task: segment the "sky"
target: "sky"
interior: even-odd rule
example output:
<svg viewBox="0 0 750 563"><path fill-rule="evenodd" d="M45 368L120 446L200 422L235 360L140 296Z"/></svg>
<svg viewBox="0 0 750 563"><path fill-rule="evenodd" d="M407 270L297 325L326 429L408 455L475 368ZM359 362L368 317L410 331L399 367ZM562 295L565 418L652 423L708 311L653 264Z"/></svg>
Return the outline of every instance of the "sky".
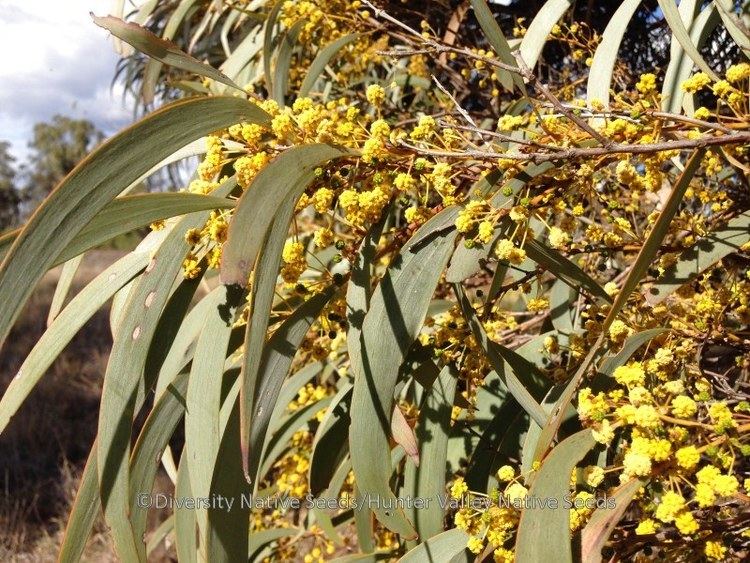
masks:
<svg viewBox="0 0 750 563"><path fill-rule="evenodd" d="M132 121L132 107L122 100L122 88L118 85L112 86L117 56L108 32L96 26L91 20L89 11L99 15L108 15L114 0L0 0L0 115L0 140L11 141L13 155L22 161L28 154L27 144L31 137L33 125L40 121L46 121L58 113L72 117L89 119L107 135L114 133ZM130 3L126 1L126 13Z"/></svg>

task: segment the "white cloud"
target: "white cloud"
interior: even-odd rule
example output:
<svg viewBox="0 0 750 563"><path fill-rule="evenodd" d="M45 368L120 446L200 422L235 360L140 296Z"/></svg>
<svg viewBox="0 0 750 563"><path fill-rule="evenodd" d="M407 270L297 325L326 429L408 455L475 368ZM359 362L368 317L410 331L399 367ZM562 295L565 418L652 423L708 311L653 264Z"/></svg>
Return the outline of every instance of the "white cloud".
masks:
<svg viewBox="0 0 750 563"><path fill-rule="evenodd" d="M107 134L112 134L131 120L133 111L122 101L122 87L111 88L117 59L109 33L92 23L89 13L109 14L113 0L3 0L0 12L0 51L4 54L0 61L0 140L12 141L14 154L21 159L27 155L26 145L35 122L48 120L56 113L91 120Z"/></svg>

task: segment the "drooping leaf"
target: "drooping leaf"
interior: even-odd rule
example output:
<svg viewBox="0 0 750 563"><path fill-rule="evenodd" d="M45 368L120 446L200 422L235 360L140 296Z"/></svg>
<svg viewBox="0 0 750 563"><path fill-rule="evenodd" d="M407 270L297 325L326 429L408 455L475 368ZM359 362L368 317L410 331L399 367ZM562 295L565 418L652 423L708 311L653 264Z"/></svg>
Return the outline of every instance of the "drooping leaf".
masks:
<svg viewBox="0 0 750 563"><path fill-rule="evenodd" d="M185 24L197 4L197 0L177 0L174 10L169 13L165 23L160 31L161 35L160 41L169 42L175 38L181 26ZM151 104L154 100L158 81L162 71L163 63L157 59L152 57L147 60L142 72L141 98L145 104Z"/></svg>
<svg viewBox="0 0 750 563"><path fill-rule="evenodd" d="M497 225L491 242L483 245L473 245L468 247L464 244L459 244L453 254L445 276L447 283L458 283L462 282L479 271L483 264L487 262L491 254L497 239L505 230L503 226Z"/></svg>
<svg viewBox="0 0 750 563"><path fill-rule="evenodd" d="M705 61L692 41L678 10L677 6L674 0L658 0L658 3L671 30L674 38L678 41L685 52L695 63L699 68L715 81L720 79Z"/></svg>
<svg viewBox="0 0 750 563"><path fill-rule="evenodd" d="M609 100L609 93L612 80L612 76L620 47L627 27L635 12L641 3L641 0L625 0L613 14L602 35L601 41L596 49L590 69L587 85L587 100L590 104L596 99L607 107Z"/></svg>
<svg viewBox="0 0 750 563"><path fill-rule="evenodd" d="M181 563L185 562L190 563L197 563L197 551L196 516L195 510L188 509L183 505L175 507L174 513L175 521L175 536L176 540L175 545L178 559ZM175 495L181 498L191 498L192 495L188 465L185 461L186 453L183 452L178 469L177 481L175 487Z"/></svg>
<svg viewBox="0 0 750 563"><path fill-rule="evenodd" d="M256 483L260 481L255 473L260 464L262 452L260 447L266 440L269 427L283 384L296 353L305 336L325 305L335 293L335 287L329 287L313 296L300 306L287 318L268 341L263 350L258 378L255 405L250 421L250 442L251 446L248 463L250 474Z"/></svg>
<svg viewBox="0 0 750 563"><path fill-rule="evenodd" d="M617 488L608 498L613 507L602 507L595 510L581 533L581 563L598 563L602 561L601 551L613 530L629 506L631 501L643 484L639 479L633 479Z"/></svg>
<svg viewBox="0 0 750 563"><path fill-rule="evenodd" d="M328 407L334 397L328 396L296 410L291 413L283 419L274 433L268 436L263 446L263 453L258 474L261 479L269 472L273 465L279 458L289 447L289 443L295 433L301 429L306 428L312 419L322 410Z"/></svg>
<svg viewBox="0 0 750 563"><path fill-rule="evenodd" d="M135 535L130 518L128 459L130 450L130 437L136 404L142 400L149 385L143 378L150 346L158 327L162 312L170 297L170 289L180 272L182 262L190 247L184 238L184 233L205 223L208 214L201 212L186 216L177 223L162 242L145 271L128 296L111 352L103 385L99 423L98 465L101 497L106 519L111 528L118 555L125 560L143 560L145 556L145 544ZM187 292L194 292L200 279L182 281L182 285Z"/></svg>
<svg viewBox="0 0 750 563"><path fill-rule="evenodd" d="M213 131L243 121L267 124L268 116L254 104L238 98L225 97L187 99L170 104L155 112L101 145L87 157L66 177L40 206L23 229L0 265L0 294L14 296L0 303L0 346L10 329L37 282L79 232L112 200L130 183L182 146Z"/></svg>
<svg viewBox="0 0 750 563"><path fill-rule="evenodd" d="M477 20L485 34L488 41L503 63L516 67L517 63L512 53L507 40L503 34L485 0L471 0L471 4L474 10ZM501 83L504 88L510 92L515 84L521 92L525 94L525 85L521 76L519 73L499 69L497 73Z"/></svg>
<svg viewBox="0 0 750 563"><path fill-rule="evenodd" d="M533 19L526 32L520 46L519 51L522 59L532 70L535 66L552 29L560 20L563 16L573 4L572 0L547 0Z"/></svg>
<svg viewBox="0 0 750 563"><path fill-rule="evenodd" d="M186 398L187 406L185 417L185 448L191 481L191 489L196 498L208 498L215 468L217 464L222 435L220 415L222 394L222 376L236 310L242 301L242 290L231 290L223 285L219 290L211 293L207 299L212 299L212 305L204 319L204 324L197 342L192 364ZM200 537L199 545L204 558L210 553L207 510L198 508L196 514Z"/></svg>
<svg viewBox="0 0 750 563"><path fill-rule="evenodd" d="M347 342L349 357L355 359L351 362L352 366L357 363L361 347L360 336L365 316L369 310L372 291L372 270L378 244L385 225L385 217L373 225L363 239L351 268L350 280L347 287L346 302L346 312L348 324L347 337Z"/></svg>
<svg viewBox="0 0 750 563"><path fill-rule="evenodd" d="M269 227L276 217L283 202L289 198L297 199L314 178L315 169L329 161L347 154L344 150L326 144L310 144L288 149L261 170L240 198L235 213L229 226L228 238L222 250L221 279L224 284L245 285L257 258Z"/></svg>
<svg viewBox="0 0 750 563"><path fill-rule="evenodd" d="M698 149L693 153L677 181L635 260L634 264L614 302L603 324L602 330L606 331L625 305L629 296L636 288L647 272L658 252L674 216L683 200L684 195L700 165L702 158L705 153L705 149Z"/></svg>
<svg viewBox="0 0 750 563"><path fill-rule="evenodd" d="M445 227L454 223L458 208L452 207L440 212L421 227L393 260L373 294L369 309L363 322L359 348L350 345L350 359L355 379L352 401L352 422L350 430L350 449L353 467L360 492L382 501L374 511L383 524L406 539L414 538L415 532L401 510L383 509L392 500L395 507L395 498L388 484L391 472L389 457L390 416L392 411L394 390L398 371L425 318L431 297L452 250L456 235L455 230L446 231Z"/></svg>
<svg viewBox="0 0 750 563"><path fill-rule="evenodd" d="M537 393L543 388L540 383L534 382L534 373L537 369L521 356L502 346L490 341L468 298L460 285L454 283L454 288L464 317L472 331L474 337L482 348L494 370L499 374L508 390L530 416L540 425L545 425L547 416L529 389L535 389ZM511 369L507 371L504 366L506 362L510 365Z"/></svg>
<svg viewBox="0 0 750 563"><path fill-rule="evenodd" d="M241 502L243 495L246 499L252 493L243 475L244 456L240 447L240 409L236 400L228 406L233 406L221 442L217 458L222 461L214 466L214 474L210 492L214 499L218 494L224 498L236 500L231 510L213 503L209 509L208 518L210 536L208 542L209 549L207 561L231 563L246 560L249 550L250 504Z"/></svg>
<svg viewBox="0 0 750 563"><path fill-rule="evenodd" d="M215 303L213 293L223 292L223 288L217 287L197 303L188 313L183 320L178 331L162 361L155 385L155 394L157 399L180 371L186 368L194 356L199 336L205 321ZM241 342L237 335L240 329L235 329L233 336L232 349L238 347Z"/></svg>
<svg viewBox="0 0 750 563"><path fill-rule="evenodd" d="M665 328L654 328L638 332L629 336L618 353L604 358L598 371L600 373L607 376L611 376L617 367L624 365L635 352L644 344L663 333L669 330Z"/></svg>
<svg viewBox="0 0 750 563"><path fill-rule="evenodd" d="M274 91L272 71L272 57L274 48L273 33L279 13L284 3L283 0L275 0L268 15L264 24L264 33L262 47L262 54L264 74L266 91L270 93Z"/></svg>
<svg viewBox="0 0 750 563"><path fill-rule="evenodd" d="M168 443L185 411L185 397L188 384L188 372L182 372L175 377L165 392L155 403L145 422L134 446L130 462L130 511L135 535L142 537L146 533L147 515L148 509L142 501L141 496L151 494L159 466L160 455Z"/></svg>
<svg viewBox="0 0 750 563"><path fill-rule="evenodd" d="M283 382L271 416L271 423L269 426L269 432L276 432L282 424L290 404L298 395L300 390L304 387L316 377L319 376L321 380L326 380L328 376L330 366L323 372L323 362L313 362L306 365ZM299 316L304 314L301 310ZM295 320L300 320L298 316Z"/></svg>
<svg viewBox="0 0 750 563"><path fill-rule="evenodd" d="M97 444L96 439L93 444L82 475L80 481L73 506L69 515L58 557L59 563L78 563L82 556L101 507L99 502L97 468Z"/></svg>
<svg viewBox="0 0 750 563"><path fill-rule="evenodd" d="M591 365L599 352L609 328L625 305L629 297L641 281L657 254L674 216L694 175L699 168L705 149L697 149L686 164L636 258L630 271L615 299L606 318L602 324L600 336L591 348L576 372L564 389L550 416L548 423L543 428L534 455L534 459L542 459L549 448L567 410L584 375Z"/></svg>
<svg viewBox="0 0 750 563"><path fill-rule="evenodd" d="M466 549L467 542L470 536L462 530L455 528L431 537L407 553L399 559L399 563L451 563L454 557L458 555Z"/></svg>
<svg viewBox="0 0 750 563"><path fill-rule="evenodd" d="M531 239L525 242L524 248L529 258L575 289L585 289L595 296L612 303L611 297L605 292L603 288L579 267L556 250L536 239Z"/></svg>
<svg viewBox="0 0 750 563"><path fill-rule="evenodd" d="M290 222L294 211L295 199L287 198L278 211L264 239L254 277L251 293L251 312L246 327L244 344L245 348L240 377L240 400L241 442L246 480L252 481L256 469L250 470L250 448L262 448L264 444L250 444L250 435L252 419L258 407L258 393L261 382L262 351L266 341L266 334L275 291L282 251L286 240ZM253 460L257 462L258 456L253 453ZM252 485L257 489L257 482Z"/></svg>
<svg viewBox="0 0 750 563"><path fill-rule="evenodd" d="M150 556L153 551L161 544L174 529L175 521L173 514L165 519L149 537L146 547L147 556Z"/></svg>
<svg viewBox="0 0 750 563"><path fill-rule="evenodd" d="M272 528L263 530L254 531L249 535L248 550L248 556L251 561L257 561L254 557L259 550L265 546L280 539L298 534L300 530L296 528Z"/></svg>
<svg viewBox="0 0 750 563"><path fill-rule="evenodd" d="M683 91L681 86L683 82L689 78L693 71L694 62L685 52L678 41L674 41L670 46L670 59L665 74L662 89L662 106L664 110L679 114L684 108L687 115L692 116L694 109L694 95ZM720 18L716 9L710 5L698 13L700 7L697 0L686 0L680 3L678 11L690 35L691 42L699 49L703 47L709 36L720 22Z"/></svg>
<svg viewBox="0 0 750 563"><path fill-rule="evenodd" d="M717 7L720 16L728 32L737 44L744 52L746 57L750 57L750 31L747 27L737 16L734 12L734 2L731 0L714 0L714 3Z"/></svg>
<svg viewBox="0 0 750 563"><path fill-rule="evenodd" d="M450 433L451 415L457 380L457 375L452 367L446 367L441 370L439 377L427 391L421 407L416 432L421 463L419 467L412 464L407 464L404 477L404 497L415 499L425 499L429 503L423 508L416 508L408 512L420 538L425 539L433 537L443 531L444 512L439 501L441 495L445 495L447 446Z"/></svg>
<svg viewBox="0 0 750 563"><path fill-rule="evenodd" d="M273 97L280 106L285 106L285 99L288 87L289 75L294 49L296 45L298 36L302 29L307 23L305 20L298 21L287 31L283 35L277 56L274 70L273 91Z"/></svg>
<svg viewBox="0 0 750 563"><path fill-rule="evenodd" d="M99 26L109 31L114 35L132 46L139 51L167 65L216 80L238 90L243 91L241 87L237 85L225 75L216 69L198 60L184 52L176 45L170 41L161 38L135 23L127 22L113 16L97 17L92 14L93 21Z"/></svg>
<svg viewBox="0 0 750 563"><path fill-rule="evenodd" d="M570 538L570 521L569 510L565 509L565 498L569 493L571 471L596 443L590 430L584 430L563 441L554 448L543 463L528 493L530 498L543 499L538 504L526 507L521 513L516 540L516 560L520 563L536 563L542 561L554 561L564 563L573 562Z"/></svg>
<svg viewBox="0 0 750 563"><path fill-rule="evenodd" d="M4 431L12 417L55 359L65 348L79 330L112 296L119 289L146 267L150 258L146 252L133 252L106 269L92 281L64 308L60 314L44 333L26 358L0 400L0 434Z"/></svg>
<svg viewBox="0 0 750 563"><path fill-rule="evenodd" d="M73 258L64 263L54 292L47 319L47 326L51 325L55 318L60 312L67 298L68 293L71 287L76 273L84 257L83 254Z"/></svg>
<svg viewBox="0 0 750 563"><path fill-rule="evenodd" d="M340 467L341 459L346 451L348 434L350 423L350 407L352 388L351 383L347 383L342 386L334 397L319 426L313 441L309 472L309 484L311 492L316 495L331 485L332 480ZM339 491L332 491L337 495Z"/></svg>
<svg viewBox="0 0 750 563"><path fill-rule="evenodd" d="M71 260L82 253L98 246L118 236L160 220L203 210L231 208L235 205L234 201L223 198L186 193L155 193L118 197L100 211L95 218L78 233L58 257L53 262L53 266ZM8 240L8 247L21 231L18 229L7 234L12 236L12 240ZM5 253L0 245L0 257Z"/></svg>
<svg viewBox="0 0 750 563"><path fill-rule="evenodd" d="M308 69L304 79L298 91L298 95L301 97L307 96L312 89L317 80L331 60L345 47L359 38L362 34L352 33L341 37L322 48L318 53Z"/></svg>

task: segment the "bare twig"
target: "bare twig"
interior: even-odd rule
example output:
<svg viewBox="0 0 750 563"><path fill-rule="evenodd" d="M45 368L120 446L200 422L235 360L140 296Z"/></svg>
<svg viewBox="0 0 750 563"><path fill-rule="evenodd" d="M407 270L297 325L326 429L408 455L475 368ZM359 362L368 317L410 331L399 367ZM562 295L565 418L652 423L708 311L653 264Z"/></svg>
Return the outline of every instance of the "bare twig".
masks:
<svg viewBox="0 0 750 563"><path fill-rule="evenodd" d="M418 147L402 141L398 144L405 148L416 151L424 155L446 158L465 159L503 159L523 161L542 162L578 158L601 156L607 156L615 154L648 154L674 150L701 148L712 146L750 143L750 131L732 134L671 141L647 144L631 144L613 143L608 146L596 147L570 147L550 148L551 152L512 153L472 150L459 152L434 150Z"/></svg>
<svg viewBox="0 0 750 563"><path fill-rule="evenodd" d="M474 121L468 113L457 101L454 96L447 91L447 90L439 81L433 74L432 79L437 86L445 95L449 97L462 117L473 127L478 128L477 124Z"/></svg>

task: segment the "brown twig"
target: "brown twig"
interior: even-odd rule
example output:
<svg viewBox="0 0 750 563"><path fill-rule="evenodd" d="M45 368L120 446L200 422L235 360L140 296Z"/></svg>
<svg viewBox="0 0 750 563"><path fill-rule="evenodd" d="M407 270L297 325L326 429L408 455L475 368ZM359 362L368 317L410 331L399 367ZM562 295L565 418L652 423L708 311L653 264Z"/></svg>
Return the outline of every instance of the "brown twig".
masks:
<svg viewBox="0 0 750 563"><path fill-rule="evenodd" d="M410 150L417 151L421 154L436 157L462 159L501 159L536 162L536 163L559 160L600 156L606 156L616 154L647 154L675 150L698 148L703 148L711 146L750 143L750 131L728 135L702 137L698 139L687 139L647 144L633 144L613 143L608 146L596 147L562 147L549 153L540 152L526 153L508 153L474 150L457 152L426 149L401 141L399 145Z"/></svg>

